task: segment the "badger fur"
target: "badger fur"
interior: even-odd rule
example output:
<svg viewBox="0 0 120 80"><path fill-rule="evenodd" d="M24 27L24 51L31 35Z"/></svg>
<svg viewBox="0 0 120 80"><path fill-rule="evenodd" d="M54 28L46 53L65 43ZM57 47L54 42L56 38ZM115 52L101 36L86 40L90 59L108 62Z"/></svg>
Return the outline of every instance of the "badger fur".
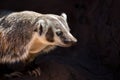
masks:
<svg viewBox="0 0 120 80"><path fill-rule="evenodd" d="M26 60L29 58L31 58L31 54L33 56L41 53L48 52L56 47L56 46L67 47L71 46L73 43L77 42L76 38L71 35L70 30L67 23L67 15L64 13L60 14L62 15L48 14L41 14L36 12L30 11L22 11L20 12L13 12L3 16L0 19L0 63L12 63Z"/></svg>

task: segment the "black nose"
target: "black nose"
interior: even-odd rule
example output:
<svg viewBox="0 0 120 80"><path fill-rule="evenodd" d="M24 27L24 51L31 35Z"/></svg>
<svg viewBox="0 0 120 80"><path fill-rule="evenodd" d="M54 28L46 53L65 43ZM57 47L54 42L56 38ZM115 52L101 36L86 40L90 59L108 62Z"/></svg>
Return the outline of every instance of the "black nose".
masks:
<svg viewBox="0 0 120 80"><path fill-rule="evenodd" d="M65 39L64 42L64 44L69 45L73 45L77 42L76 41L70 40Z"/></svg>

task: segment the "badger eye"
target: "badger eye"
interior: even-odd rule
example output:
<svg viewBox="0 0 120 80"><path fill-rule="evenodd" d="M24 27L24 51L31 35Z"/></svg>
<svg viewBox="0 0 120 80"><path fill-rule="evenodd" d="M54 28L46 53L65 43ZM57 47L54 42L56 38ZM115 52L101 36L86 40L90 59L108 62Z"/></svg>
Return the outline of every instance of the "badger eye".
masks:
<svg viewBox="0 0 120 80"><path fill-rule="evenodd" d="M59 36L63 35L63 32L62 31L58 31L55 33Z"/></svg>

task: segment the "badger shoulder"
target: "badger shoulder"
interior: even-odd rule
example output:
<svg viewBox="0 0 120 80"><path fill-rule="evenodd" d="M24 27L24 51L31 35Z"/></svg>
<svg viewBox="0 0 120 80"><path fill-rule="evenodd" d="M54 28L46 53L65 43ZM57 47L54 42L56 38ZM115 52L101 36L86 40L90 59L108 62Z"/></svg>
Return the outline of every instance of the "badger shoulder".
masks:
<svg viewBox="0 0 120 80"><path fill-rule="evenodd" d="M33 53L37 53L41 51L42 50L43 52L48 51L54 48L51 48L52 46L48 48L49 47L46 47L47 45L40 43L41 41L37 38L41 36L39 36L39 30L38 32L34 32L34 30L38 27L39 29L39 25L38 23L36 25L36 22L39 22L38 21L37 17L38 19L41 15L42 17L42 14L36 12L30 11L23 11L19 12L13 12L3 16L4 17L0 18L0 63L7 63L5 62L9 63L18 61L27 59L31 52L32 51L29 51L31 47L35 49L35 52ZM37 36L34 34L37 33ZM44 49L42 48L46 48L47 49ZM36 42L37 40L38 42Z"/></svg>

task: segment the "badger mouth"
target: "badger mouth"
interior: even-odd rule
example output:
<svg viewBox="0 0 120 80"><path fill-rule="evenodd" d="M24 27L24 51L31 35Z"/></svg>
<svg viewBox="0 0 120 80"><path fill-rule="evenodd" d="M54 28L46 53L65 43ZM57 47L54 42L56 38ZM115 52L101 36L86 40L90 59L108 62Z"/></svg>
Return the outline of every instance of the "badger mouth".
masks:
<svg viewBox="0 0 120 80"><path fill-rule="evenodd" d="M56 46L63 47L70 47L74 45L72 44L66 44L62 43L64 44L60 44Z"/></svg>
<svg viewBox="0 0 120 80"><path fill-rule="evenodd" d="M72 41L74 40L69 40L65 39L61 41L62 43L57 46L64 47L70 47L76 44L77 40Z"/></svg>

